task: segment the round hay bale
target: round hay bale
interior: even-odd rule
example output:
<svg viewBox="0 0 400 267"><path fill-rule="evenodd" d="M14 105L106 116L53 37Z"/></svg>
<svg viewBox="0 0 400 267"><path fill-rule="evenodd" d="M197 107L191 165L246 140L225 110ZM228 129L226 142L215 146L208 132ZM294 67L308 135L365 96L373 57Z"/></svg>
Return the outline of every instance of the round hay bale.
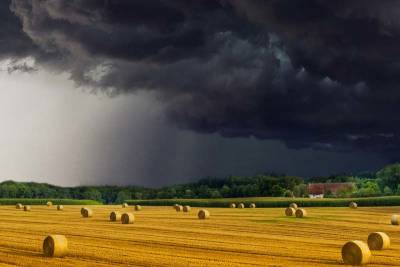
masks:
<svg viewBox="0 0 400 267"><path fill-rule="evenodd" d="M246 207L245 206L244 203L240 203L239 205L238 203L238 208L242 209Z"/></svg>
<svg viewBox="0 0 400 267"><path fill-rule="evenodd" d="M298 218L302 218L307 216L307 213L305 209L297 209L295 212L296 217Z"/></svg>
<svg viewBox="0 0 400 267"><path fill-rule="evenodd" d="M24 206L24 211L31 211L31 206L27 205Z"/></svg>
<svg viewBox="0 0 400 267"><path fill-rule="evenodd" d="M360 265L365 264L369 262L371 257L371 253L369 248L368 245L361 241L350 241L345 244L342 248L342 258L345 264L354 265Z"/></svg>
<svg viewBox="0 0 400 267"><path fill-rule="evenodd" d="M45 238L45 239L43 243L43 252L45 256L50 257L63 257L67 255L68 251L68 242L65 236L63 235L50 235Z"/></svg>
<svg viewBox="0 0 400 267"><path fill-rule="evenodd" d="M86 218L91 217L92 217L93 213L91 209L85 207L81 209L81 213L82 217Z"/></svg>
<svg viewBox="0 0 400 267"><path fill-rule="evenodd" d="M291 203L289 206L289 207L294 209L298 209L298 205L295 203Z"/></svg>
<svg viewBox="0 0 400 267"><path fill-rule="evenodd" d="M63 209L63 205L57 205L57 210L62 211Z"/></svg>
<svg viewBox="0 0 400 267"><path fill-rule="evenodd" d="M235 203L231 203L229 207L232 208L236 208L236 204Z"/></svg>
<svg viewBox="0 0 400 267"><path fill-rule="evenodd" d="M178 213L179 212L183 211L183 206L181 205L177 205L176 207L175 205L175 209Z"/></svg>
<svg viewBox="0 0 400 267"><path fill-rule="evenodd" d="M349 208L356 209L358 206L356 202L350 202L349 204Z"/></svg>
<svg viewBox="0 0 400 267"><path fill-rule="evenodd" d="M399 225L399 215L392 215L391 218L391 224L394 225Z"/></svg>
<svg viewBox="0 0 400 267"><path fill-rule="evenodd" d="M210 214L208 210L202 209L198 212L198 218L201 219L206 219L210 217Z"/></svg>
<svg viewBox="0 0 400 267"><path fill-rule="evenodd" d="M16 209L22 209L23 207L23 205L21 203L17 203L16 205Z"/></svg>
<svg viewBox="0 0 400 267"><path fill-rule="evenodd" d="M122 206L122 208L127 208L129 205L127 203L123 203Z"/></svg>
<svg viewBox="0 0 400 267"><path fill-rule="evenodd" d="M190 206L186 205L184 206L183 207L183 212L190 212L191 208Z"/></svg>
<svg viewBox="0 0 400 267"><path fill-rule="evenodd" d="M295 215L296 210L293 208L289 207L285 209L285 215L287 216L291 216Z"/></svg>
<svg viewBox="0 0 400 267"><path fill-rule="evenodd" d="M123 215L122 213L121 220L122 224L133 224L135 219L134 215L131 213L124 213Z"/></svg>
<svg viewBox="0 0 400 267"><path fill-rule="evenodd" d="M137 211L139 211L143 208L139 205L135 205L135 210Z"/></svg>
<svg viewBox="0 0 400 267"><path fill-rule="evenodd" d="M255 203L251 203L249 206L249 208L256 208L256 207Z"/></svg>
<svg viewBox="0 0 400 267"><path fill-rule="evenodd" d="M382 232L375 232L370 234L369 234L367 243L370 250L379 250L386 249L390 247L390 239L388 235L386 233Z"/></svg>
<svg viewBox="0 0 400 267"><path fill-rule="evenodd" d="M121 220L121 213L118 211L112 211L110 214L110 221L117 221Z"/></svg>
<svg viewBox="0 0 400 267"><path fill-rule="evenodd" d="M54 204L50 201L49 201L46 203L47 207L50 207Z"/></svg>

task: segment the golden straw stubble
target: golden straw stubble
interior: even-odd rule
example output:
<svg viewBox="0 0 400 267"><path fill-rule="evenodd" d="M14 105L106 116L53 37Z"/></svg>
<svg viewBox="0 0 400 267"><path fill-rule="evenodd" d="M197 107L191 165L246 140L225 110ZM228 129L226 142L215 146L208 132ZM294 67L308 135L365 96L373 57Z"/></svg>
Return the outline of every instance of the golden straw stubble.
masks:
<svg viewBox="0 0 400 267"><path fill-rule="evenodd" d="M399 225L399 215L395 215L397 214L391 216L391 224L394 225Z"/></svg>
<svg viewBox="0 0 400 267"><path fill-rule="evenodd" d="M190 212L191 208L190 206L186 205L184 206L183 207L183 212Z"/></svg>
<svg viewBox="0 0 400 267"><path fill-rule="evenodd" d="M24 211L31 211L31 206L27 205L24 206Z"/></svg>
<svg viewBox="0 0 400 267"><path fill-rule="evenodd" d="M297 209L298 207L299 206L295 203L291 203L289 206L290 208Z"/></svg>
<svg viewBox="0 0 400 267"><path fill-rule="evenodd" d="M390 239L388 235L386 233L382 232L373 232L375 233L371 233L368 237L368 242L367 240L368 245L371 250L381 250L386 249L390 247Z"/></svg>
<svg viewBox="0 0 400 267"><path fill-rule="evenodd" d="M285 215L288 216L293 216L295 214L296 210L293 208L289 207L285 209Z"/></svg>
<svg viewBox="0 0 400 267"><path fill-rule="evenodd" d="M92 217L93 213L91 209L85 207L81 209L81 213L82 217L89 218L87 217Z"/></svg>
<svg viewBox="0 0 400 267"><path fill-rule="evenodd" d="M62 211L64 209L63 205L57 205L57 210Z"/></svg>
<svg viewBox="0 0 400 267"><path fill-rule="evenodd" d="M202 209L200 210L199 210L198 214L198 218L201 219L206 219L210 217L210 212L208 210Z"/></svg>
<svg viewBox="0 0 400 267"><path fill-rule="evenodd" d="M369 262L371 257L371 253L369 248L368 245L361 241L356 240L354 241L350 241L345 244L342 248L342 258L345 264L354 265L360 265L365 264Z"/></svg>
<svg viewBox="0 0 400 267"><path fill-rule="evenodd" d="M296 217L298 218L302 218L307 216L307 213L305 209L297 209L295 212Z"/></svg>
<svg viewBox="0 0 400 267"><path fill-rule="evenodd" d="M110 214L110 221L117 221L121 220L121 213L118 211L112 211Z"/></svg>
<svg viewBox="0 0 400 267"><path fill-rule="evenodd" d="M63 257L67 255L68 251L68 242L65 236L63 235L50 235L45 238L45 239L43 243L43 252L45 256L50 257Z"/></svg>
<svg viewBox="0 0 400 267"><path fill-rule="evenodd" d="M121 223L124 224L133 224L135 219L134 215L131 213L124 213L123 215L122 213L121 219Z"/></svg>

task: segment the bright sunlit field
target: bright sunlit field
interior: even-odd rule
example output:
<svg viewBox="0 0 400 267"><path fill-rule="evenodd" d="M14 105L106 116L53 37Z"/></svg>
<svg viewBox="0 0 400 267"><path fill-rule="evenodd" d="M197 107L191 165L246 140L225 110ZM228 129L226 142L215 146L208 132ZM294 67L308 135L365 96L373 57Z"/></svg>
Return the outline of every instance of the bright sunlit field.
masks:
<svg viewBox="0 0 400 267"><path fill-rule="evenodd" d="M293 217L285 217L283 208L232 209L228 208L207 208L212 216L206 220L198 220L197 215L198 208L193 208L189 213L177 212L171 207L145 207L140 211L134 211L133 207L123 208L119 206L90 206L93 211L93 218L82 218L80 214L80 206L64 206L64 211L57 211L55 207L33 206L30 212L19 211L13 206L0 206L0 263L5 265L32 266L239 266L243 265L284 266L320 266L343 265L341 259L341 247L348 240L366 240L369 232L384 231L390 236L392 244L391 249L373 252L371 266L379 266L383 265L400 266L400 226L391 226L389 216L400 211L399 207L380 207L351 209L347 208L307 208L308 217L300 219ZM69 254L64 258L47 258L42 255L42 243L47 234L63 234L68 238ZM135 214L135 223L127 225L109 221L109 213L114 210L130 211Z"/></svg>

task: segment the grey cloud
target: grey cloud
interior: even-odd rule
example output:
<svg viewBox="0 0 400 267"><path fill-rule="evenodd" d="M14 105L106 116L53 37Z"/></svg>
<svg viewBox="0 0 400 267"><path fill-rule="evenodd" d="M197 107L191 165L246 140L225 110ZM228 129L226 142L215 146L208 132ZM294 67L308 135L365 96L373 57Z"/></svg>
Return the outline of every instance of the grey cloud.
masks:
<svg viewBox="0 0 400 267"><path fill-rule="evenodd" d="M21 46L21 55L33 55L39 64L52 70L69 72L76 83L116 94L146 90L151 91L164 107L168 118L182 128L208 133L218 133L225 137L253 136L263 139L280 139L293 148L312 147L318 149L348 150L355 147L373 151L398 151L400 131L398 119L400 94L398 90L400 69L399 58L400 30L396 11L400 8L398 1L337 1L319 0L297 1L290 0L250 1L63 1L13 0L10 8L20 20L24 33L17 32L16 38L29 38L28 47ZM368 138L347 138L359 134Z"/></svg>

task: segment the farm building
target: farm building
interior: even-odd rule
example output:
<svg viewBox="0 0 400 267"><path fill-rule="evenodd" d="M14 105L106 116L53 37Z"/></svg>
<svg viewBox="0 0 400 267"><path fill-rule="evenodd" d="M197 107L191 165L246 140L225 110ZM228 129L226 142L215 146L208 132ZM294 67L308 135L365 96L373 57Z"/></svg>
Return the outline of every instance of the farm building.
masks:
<svg viewBox="0 0 400 267"><path fill-rule="evenodd" d="M308 189L309 197L312 198L323 198L325 194L330 193L336 195L339 191L344 190L351 189L355 187L354 183L349 182L347 183L311 183L308 185Z"/></svg>

